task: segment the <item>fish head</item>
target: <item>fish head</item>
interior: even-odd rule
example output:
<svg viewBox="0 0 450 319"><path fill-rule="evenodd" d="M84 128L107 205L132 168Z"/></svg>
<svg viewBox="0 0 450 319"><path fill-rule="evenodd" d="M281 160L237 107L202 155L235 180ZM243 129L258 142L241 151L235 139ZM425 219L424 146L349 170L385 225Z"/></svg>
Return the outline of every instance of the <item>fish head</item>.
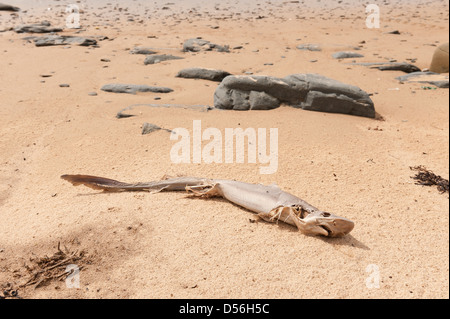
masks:
<svg viewBox="0 0 450 319"><path fill-rule="evenodd" d="M354 227L354 222L346 218L335 215L334 214L318 210L306 210L298 206L292 208L294 215L293 219L299 230L308 235L320 235L328 237L341 237L351 232Z"/></svg>

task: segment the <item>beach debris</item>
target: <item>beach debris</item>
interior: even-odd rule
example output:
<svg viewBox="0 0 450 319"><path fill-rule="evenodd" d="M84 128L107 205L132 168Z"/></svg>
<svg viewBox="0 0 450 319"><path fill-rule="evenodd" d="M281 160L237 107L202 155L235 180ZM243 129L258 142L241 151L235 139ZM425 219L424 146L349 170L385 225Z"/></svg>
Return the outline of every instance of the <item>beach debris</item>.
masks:
<svg viewBox="0 0 450 319"><path fill-rule="evenodd" d="M17 27L13 28L16 33L45 33L60 32L64 30L61 28L55 27L51 27L51 26L50 22L46 21L42 21L42 22L34 24L26 25L21 25Z"/></svg>
<svg viewBox="0 0 450 319"><path fill-rule="evenodd" d="M186 191L193 196L208 199L212 197L222 197L239 206L247 209L255 213L265 221L274 223L280 221L295 226L303 233L307 235L318 235L330 237L341 237L351 232L354 227L354 221L317 209L298 197L283 191L276 185L267 186L259 184L252 184L239 181L188 177L171 178L153 182L129 184L101 177L85 175L64 175L60 177L76 186L84 185L93 189L107 192L128 191L148 191L154 193L162 191Z"/></svg>
<svg viewBox="0 0 450 319"><path fill-rule="evenodd" d="M24 271L15 270L15 278L21 278L22 283L13 282L15 283L8 282L0 285L0 299L8 299L12 298L17 299L22 299L19 295L19 291L27 287L32 286L36 289L43 287L49 284L53 281L63 281L75 275L87 265L92 263L92 261L85 251L72 251L64 246L64 251L61 247L61 243L58 241L57 248L57 252L50 256L36 257L35 255L29 259L29 263L24 264Z"/></svg>
<svg viewBox="0 0 450 319"><path fill-rule="evenodd" d="M157 52L152 50L151 48L141 47L137 47L131 50L130 49L130 54L138 54L149 55L156 54Z"/></svg>
<svg viewBox="0 0 450 319"><path fill-rule="evenodd" d="M363 55L358 53L345 51L340 51L342 52L337 52L331 55L335 59L339 59L356 58L361 58L365 56Z"/></svg>
<svg viewBox="0 0 450 319"><path fill-rule="evenodd" d="M449 71L449 42L442 44L436 48L434 53L432 59L429 70L432 72L439 73L448 73Z"/></svg>
<svg viewBox="0 0 450 319"><path fill-rule="evenodd" d="M208 51L229 52L229 45L224 45L224 46L216 44L211 43L210 41L204 40L200 38L194 38L186 40L183 44L182 52L191 52Z"/></svg>
<svg viewBox="0 0 450 319"><path fill-rule="evenodd" d="M47 256L35 258L31 258L32 264L26 266L29 276L27 281L18 287L22 288L33 285L35 289L46 285L54 280L65 280L70 275L74 273L75 270L67 271L67 266L73 264L77 264L78 271L84 268L82 264L87 257L85 251L70 251L65 247L62 251L60 242L58 242L56 253L49 257Z"/></svg>
<svg viewBox="0 0 450 319"><path fill-rule="evenodd" d="M170 55L162 54L164 55L149 55L145 58L144 63L146 65L150 64L154 64L169 60L183 59L185 58L181 57Z"/></svg>
<svg viewBox="0 0 450 319"><path fill-rule="evenodd" d="M8 299L12 298L17 299L21 299L21 298L18 291L14 286L12 283L8 282L7 283L3 283L0 287L0 300L4 299Z"/></svg>
<svg viewBox="0 0 450 319"><path fill-rule="evenodd" d="M296 48L300 50L311 51L322 51L322 48L317 44L301 44L296 47Z"/></svg>
<svg viewBox="0 0 450 319"><path fill-rule="evenodd" d="M449 193L449 180L443 178L435 174L431 171L427 169L421 165L420 166L410 167L411 170L417 171L416 175L410 178L416 179L416 185L433 186L437 186L438 191L441 193L445 193L445 192Z"/></svg>
<svg viewBox="0 0 450 319"><path fill-rule="evenodd" d="M16 7L11 5L5 4L0 3L0 11L11 11L15 12L20 11L20 8Z"/></svg>
<svg viewBox="0 0 450 319"><path fill-rule="evenodd" d="M217 109L240 110L265 110L277 108L283 103L291 106L308 110L336 113L341 113L374 118L376 113L373 102L368 94L356 86L350 85L316 74L294 74L283 78L279 78L268 76L250 76L242 75L238 76L232 75L225 78L216 89L214 96L214 104Z"/></svg>
<svg viewBox="0 0 450 319"><path fill-rule="evenodd" d="M383 71L402 71L406 73L420 72L422 70L416 66L415 65L404 62L374 62L372 63L368 62L366 63L347 63L350 65L355 65L368 66L368 67L377 69Z"/></svg>
<svg viewBox="0 0 450 319"><path fill-rule="evenodd" d="M231 73L225 71L212 69L202 68L187 68L182 70L181 70L177 73L176 77L195 79L203 79L207 80L220 82L226 77L232 74L229 74Z"/></svg>
<svg viewBox="0 0 450 319"><path fill-rule="evenodd" d="M146 85L123 84L122 84L106 84L100 89L107 92L118 93L122 93L135 94L138 92L144 92L165 93L169 93L173 91L171 88L163 87L150 86Z"/></svg>

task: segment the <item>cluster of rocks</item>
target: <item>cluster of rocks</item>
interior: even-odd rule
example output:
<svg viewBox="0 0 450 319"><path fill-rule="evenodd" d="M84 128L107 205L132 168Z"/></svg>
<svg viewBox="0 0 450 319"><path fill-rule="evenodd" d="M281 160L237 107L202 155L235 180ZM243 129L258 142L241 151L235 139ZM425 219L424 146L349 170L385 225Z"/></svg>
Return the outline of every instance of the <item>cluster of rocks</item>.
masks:
<svg viewBox="0 0 450 319"><path fill-rule="evenodd" d="M183 52L191 52L208 51L229 52L229 45L224 45L224 46L212 43L210 41L204 40L200 38L193 38L186 40L183 44Z"/></svg>

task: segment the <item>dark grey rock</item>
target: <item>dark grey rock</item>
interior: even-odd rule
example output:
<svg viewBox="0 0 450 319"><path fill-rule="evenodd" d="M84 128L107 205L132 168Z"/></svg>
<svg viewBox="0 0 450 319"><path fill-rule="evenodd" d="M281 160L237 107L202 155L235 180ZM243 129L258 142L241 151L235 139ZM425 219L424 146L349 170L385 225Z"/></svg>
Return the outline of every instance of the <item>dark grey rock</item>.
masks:
<svg viewBox="0 0 450 319"><path fill-rule="evenodd" d="M411 80L415 79L419 77L434 75L438 75L438 73L431 72L427 71L428 72L415 72L405 75L397 77L395 78L398 80L403 82L407 82Z"/></svg>
<svg viewBox="0 0 450 319"><path fill-rule="evenodd" d="M59 86L64 88L69 87L71 86L68 84L59 84Z"/></svg>
<svg viewBox="0 0 450 319"><path fill-rule="evenodd" d="M270 109L277 108L283 103L308 110L348 114L373 118L375 117L375 111L373 103L369 95L358 87L350 85L316 74L294 74L283 78L279 78L267 76L229 76L224 79L215 91L214 100L215 107L221 109L245 110L256 109Z"/></svg>
<svg viewBox="0 0 450 319"><path fill-rule="evenodd" d="M375 113L374 109L367 107L367 104L362 101L355 100L345 95L338 94L334 93L325 93L317 91L312 91L307 94L307 97L305 101L301 103L301 108L305 110L319 111L323 112L338 113L349 114L353 115L373 118L375 117Z"/></svg>
<svg viewBox="0 0 450 319"><path fill-rule="evenodd" d="M23 40L29 40L34 41L35 45L38 47L50 46L67 45L91 46L97 44L97 41L95 39L82 37L70 36L48 35L50 36L32 37L27 37Z"/></svg>
<svg viewBox="0 0 450 319"><path fill-rule="evenodd" d="M417 66L404 62L376 62L374 63L351 63L349 64L356 65L360 65L378 69L382 71L402 71L406 73L418 72L421 71Z"/></svg>
<svg viewBox="0 0 450 319"><path fill-rule="evenodd" d="M249 95L249 99L250 109L253 110L268 110L272 109L277 108L279 107L281 103L278 99L271 96L264 92L251 91Z"/></svg>
<svg viewBox="0 0 450 319"><path fill-rule="evenodd" d="M305 86L305 90L299 89L296 85L302 85L297 83L292 85L279 78L267 76L228 76L222 81L220 85L230 90L253 91L264 92L282 101L294 102L295 101L302 100L306 95L306 83Z"/></svg>
<svg viewBox="0 0 450 319"><path fill-rule="evenodd" d="M340 51L342 52L337 52L332 55L333 58L336 59L357 58L360 58L365 56L363 55L358 53L352 52Z"/></svg>
<svg viewBox="0 0 450 319"><path fill-rule="evenodd" d="M407 82L424 83L433 85L439 88L449 88L449 80L447 75L444 80L420 80L420 78L427 77L431 75L440 75L439 73L429 72L414 72L409 74L397 77L395 78L401 82Z"/></svg>
<svg viewBox="0 0 450 319"><path fill-rule="evenodd" d="M213 81L221 82L223 79L231 74L228 72L220 70L201 68L187 68L177 72L179 73L175 76L177 77L195 79L203 79Z"/></svg>
<svg viewBox="0 0 450 319"><path fill-rule="evenodd" d="M163 54L165 55L150 55L145 58L144 63L145 65L158 63L164 61L170 60L183 59L183 57L180 57L171 55L167 55Z"/></svg>
<svg viewBox="0 0 450 319"><path fill-rule="evenodd" d="M425 83L436 86L436 87L441 88L449 88L449 80L443 80L441 81L418 81L421 83Z"/></svg>
<svg viewBox="0 0 450 319"><path fill-rule="evenodd" d="M26 25L22 25L14 28L15 33L43 33L60 32L64 30L61 28L55 27L51 27L51 24L47 21L43 21L43 22L35 24Z"/></svg>
<svg viewBox="0 0 450 319"><path fill-rule="evenodd" d="M191 52L208 51L229 52L229 46L227 45L221 46L223 45L214 44L209 41L201 39L195 38L191 39L189 39L184 42L182 50L184 52Z"/></svg>
<svg viewBox="0 0 450 319"><path fill-rule="evenodd" d="M107 84L102 87L101 90L108 92L117 93L122 93L135 94L138 92L144 92L165 93L169 93L173 91L172 89L165 87L159 87L143 85L123 84Z"/></svg>
<svg viewBox="0 0 450 319"><path fill-rule="evenodd" d="M130 54L137 54L150 55L155 54L158 52L151 50L153 49L142 47L137 47L130 51Z"/></svg>
<svg viewBox="0 0 450 319"><path fill-rule="evenodd" d="M20 11L20 8L10 5L0 3L0 11L11 11L15 12Z"/></svg>
<svg viewBox="0 0 450 319"><path fill-rule="evenodd" d="M317 44L301 44L297 46L297 49L301 50L314 51L322 51L321 47Z"/></svg>

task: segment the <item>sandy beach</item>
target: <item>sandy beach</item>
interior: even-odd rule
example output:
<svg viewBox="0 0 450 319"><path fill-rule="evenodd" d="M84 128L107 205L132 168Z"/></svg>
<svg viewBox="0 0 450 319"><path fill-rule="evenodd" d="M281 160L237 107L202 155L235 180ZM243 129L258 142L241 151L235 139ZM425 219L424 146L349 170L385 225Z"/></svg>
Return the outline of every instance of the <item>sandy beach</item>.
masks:
<svg viewBox="0 0 450 319"><path fill-rule="evenodd" d="M404 71L383 71L352 62L408 62L423 70L429 68L437 46L448 42L449 0L380 2L380 28L367 28L365 1L173 1L77 1L80 28L67 28L68 1L1 1L20 8L19 12L0 11L0 286L16 289L20 298L289 298L449 298L449 195L432 186L417 185L410 167L423 166L445 179L449 179L449 90L429 84L396 80ZM193 198L182 192L128 192L106 193L81 186L74 187L59 177L64 174L84 174L102 176L129 183L160 180L164 176L194 176L275 185L321 209L352 220L356 225L350 234L339 238L305 235L285 222L270 223L226 200ZM369 94L377 114L375 118L301 109L284 104L275 109L242 111L215 109L214 94L220 82L176 77L180 70L194 67L217 69L241 76L262 75L280 78L293 74L318 74L358 88ZM261 174L262 163L224 163L174 163L170 153L176 141L170 139L171 133L165 130L142 134L144 122L169 130L184 128L192 133L194 122L199 120L203 129L214 128L225 134L226 128L278 129L277 165L274 174ZM67 287L67 281L34 277L37 261L58 252L58 242L66 253L78 253L79 287ZM43 21L64 29L56 34L96 39L97 44L90 46L71 44L38 47L32 38L49 34L17 33L14 28ZM101 90L105 84L134 84L171 88L171 93L118 94ZM229 52L208 51L182 52L184 41L198 37L228 48ZM145 65L146 55L129 53L138 46L183 58ZM361 53L362 58L336 59L331 56L340 50ZM322 51L299 50L301 44L317 44ZM117 113L133 105L125 113L134 116L117 119ZM438 76L448 81L448 72Z"/></svg>

